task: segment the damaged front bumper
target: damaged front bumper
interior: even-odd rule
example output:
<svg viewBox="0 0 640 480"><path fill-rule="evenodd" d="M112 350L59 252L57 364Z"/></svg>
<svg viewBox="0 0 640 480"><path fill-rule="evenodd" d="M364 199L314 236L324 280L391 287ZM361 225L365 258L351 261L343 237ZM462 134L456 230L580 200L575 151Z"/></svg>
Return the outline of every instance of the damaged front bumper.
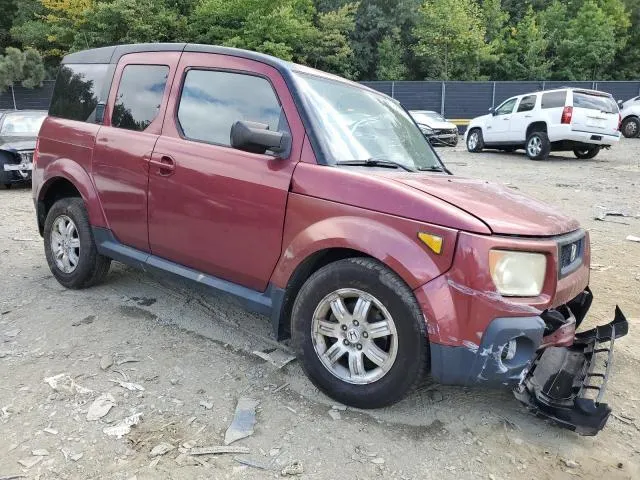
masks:
<svg viewBox="0 0 640 480"><path fill-rule="evenodd" d="M628 334L628 323L620 308L616 307L615 316L612 322L585 332L576 334L573 344L567 347L551 346L539 350L530 368L514 391L515 396L537 414L552 419L560 425L582 435L595 435L604 427L612 409L602 401L613 363L614 340Z"/></svg>

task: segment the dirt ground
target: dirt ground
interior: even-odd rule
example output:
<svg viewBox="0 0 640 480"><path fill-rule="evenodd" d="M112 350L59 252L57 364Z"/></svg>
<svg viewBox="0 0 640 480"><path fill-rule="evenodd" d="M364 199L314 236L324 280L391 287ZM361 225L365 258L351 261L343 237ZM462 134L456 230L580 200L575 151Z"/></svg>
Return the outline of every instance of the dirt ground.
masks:
<svg viewBox="0 0 640 480"><path fill-rule="evenodd" d="M115 263L105 284L85 291L66 291L51 277L37 230L29 189L0 190L0 478L211 479L280 477L282 469L297 461L304 471L298 478L487 479L640 478L640 244L625 240L628 235L640 236L640 140L626 140L592 160L582 161L561 154L543 162L531 162L522 154L468 154L463 147L438 150L455 174L500 182L553 204L579 219L592 234L593 266L591 284L595 299L586 327L610 321L617 303L630 319L630 334L616 343L616 362L606 398L616 413L597 437L581 437L529 414L508 391L443 387L426 380L414 394L391 408L372 411L332 409L334 403L311 386L295 360L279 370L252 353L275 348L266 318L246 313L226 299L173 280L148 275ZM232 444L248 448L248 453L193 456L184 455L185 447L221 445L238 400L245 396L259 401L253 435ZM102 394L112 394L114 405L106 416L89 422L87 412L94 401ZM140 422L121 438L104 433L132 414ZM609 210L631 215L596 221L594 217ZM152 459L151 450L163 444L173 450Z"/></svg>

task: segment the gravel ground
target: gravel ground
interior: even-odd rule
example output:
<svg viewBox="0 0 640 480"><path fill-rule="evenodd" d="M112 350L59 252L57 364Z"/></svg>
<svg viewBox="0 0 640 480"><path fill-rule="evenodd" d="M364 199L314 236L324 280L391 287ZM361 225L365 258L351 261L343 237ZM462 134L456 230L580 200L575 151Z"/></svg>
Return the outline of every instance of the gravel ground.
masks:
<svg viewBox="0 0 640 480"><path fill-rule="evenodd" d="M295 361L278 370L251 352L275 348L266 318L246 313L226 299L173 280L150 276L115 263L105 284L85 291L64 290L48 271L28 189L0 190L0 478L98 478L115 479L178 478L268 478L281 476L281 470L296 461L304 469L299 478L484 479L640 478L640 347L640 245L624 239L640 231L640 140L627 140L591 160L582 162L564 154L542 162L531 162L522 154L468 154L463 147L438 150L454 173L504 183L550 203L579 219L591 231L594 265L591 285L596 297L586 327L609 321L618 303L630 319L630 334L616 343L616 364L607 397L616 415L597 437L580 437L529 414L507 391L443 387L426 380L416 392L393 407L372 411L337 408L308 382ZM249 397L258 401L254 434L233 444L247 448L248 453L192 456L182 454L191 446L221 446L239 398ZM132 414L139 422L121 438L108 435L113 427ZM98 397L113 406L103 418L87 420L96 410L90 407ZM608 209L631 215L597 222L594 217ZM153 457L162 447L171 451Z"/></svg>

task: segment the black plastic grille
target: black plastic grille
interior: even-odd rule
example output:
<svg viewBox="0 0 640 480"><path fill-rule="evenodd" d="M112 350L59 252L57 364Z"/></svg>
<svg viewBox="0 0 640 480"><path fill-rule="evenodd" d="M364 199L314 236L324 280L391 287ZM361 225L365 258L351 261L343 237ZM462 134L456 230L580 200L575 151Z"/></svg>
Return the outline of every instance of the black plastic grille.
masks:
<svg viewBox="0 0 640 480"><path fill-rule="evenodd" d="M568 244L561 246L560 255L560 265L561 271L569 267L575 263L582 260L584 252L584 243L585 239L582 236L580 239Z"/></svg>

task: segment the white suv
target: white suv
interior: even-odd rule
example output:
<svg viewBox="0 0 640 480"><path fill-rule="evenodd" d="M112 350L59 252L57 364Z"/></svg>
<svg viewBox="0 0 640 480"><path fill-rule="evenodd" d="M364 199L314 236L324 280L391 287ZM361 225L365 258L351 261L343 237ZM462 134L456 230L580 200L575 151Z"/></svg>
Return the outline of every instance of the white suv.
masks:
<svg viewBox="0 0 640 480"><path fill-rule="evenodd" d="M640 136L640 96L631 99L623 103L619 102L621 110L622 124L621 130L623 135L628 138L634 138Z"/></svg>
<svg viewBox="0 0 640 480"><path fill-rule="evenodd" d="M479 152L486 148L498 149L511 152L523 147L529 158L536 160L546 159L552 151L573 151L576 157L583 159L595 158L602 147L609 147L620 139L620 123L621 119L618 106L612 96L607 93L598 91L572 88L543 91L510 98L494 109L490 109L490 114L472 119L465 135L467 147L470 152Z"/></svg>

